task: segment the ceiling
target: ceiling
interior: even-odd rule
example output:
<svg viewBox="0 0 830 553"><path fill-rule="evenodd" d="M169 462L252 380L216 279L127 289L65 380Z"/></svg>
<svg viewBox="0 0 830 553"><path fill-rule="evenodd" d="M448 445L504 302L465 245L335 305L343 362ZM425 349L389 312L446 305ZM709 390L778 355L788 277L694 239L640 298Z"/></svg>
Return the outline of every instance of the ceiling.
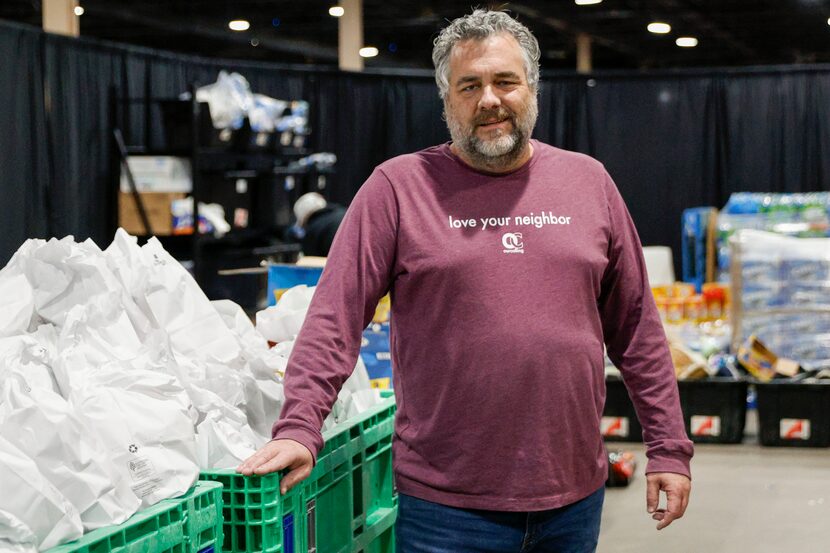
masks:
<svg viewBox="0 0 830 553"><path fill-rule="evenodd" d="M542 69L568 69L576 67L576 34L586 33L592 37L594 69L665 68L781 64L830 62L830 0L606 0L591 6L577 6L573 0L521 0L494 4L509 9L536 34L542 47ZM81 35L206 56L280 62L337 65L338 20L327 13L336 0L145 0L127 3L120 0L82 0ZM469 12L472 0L428 0L413 2L386 0L363 0L365 44L378 47L380 54L366 62L367 67L408 67L431 68L431 42L448 20ZM0 0L0 18L41 26L41 0ZM646 30L647 23L660 20L673 25L670 35L653 35ZM249 19L252 28L242 33L227 29L229 19ZM700 42L694 49L675 46L677 36L695 36Z"/></svg>

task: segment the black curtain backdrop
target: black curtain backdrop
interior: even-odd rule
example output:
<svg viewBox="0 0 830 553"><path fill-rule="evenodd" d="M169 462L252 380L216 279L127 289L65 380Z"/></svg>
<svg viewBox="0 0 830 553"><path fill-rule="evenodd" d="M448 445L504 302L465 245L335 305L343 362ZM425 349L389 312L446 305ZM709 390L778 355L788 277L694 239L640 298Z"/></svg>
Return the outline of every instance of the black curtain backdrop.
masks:
<svg viewBox="0 0 830 553"><path fill-rule="evenodd" d="M373 167L388 158L448 140L448 133L441 117L442 107L429 71L344 73L327 69L209 59L42 33L39 29L0 22L0 170L0 196L4 210L0 230L0 265L4 265L25 238L73 235L78 239L92 238L104 247L112 239L116 186L112 174L110 90L124 97L175 97L193 83L210 84L221 69L241 72L256 92L283 99L305 99L311 103L314 149L333 152L338 156L336 183L329 191L330 199L347 205ZM684 208L708 205L720 207L734 191L792 192L830 190L830 65L798 67L648 72L597 72L589 76L544 72L539 97L540 118L533 136L556 146L590 154L605 164L626 199L644 245L670 245L679 266L680 214ZM156 145L161 137L160 113L134 109L120 122L130 142L141 142L148 132Z"/></svg>

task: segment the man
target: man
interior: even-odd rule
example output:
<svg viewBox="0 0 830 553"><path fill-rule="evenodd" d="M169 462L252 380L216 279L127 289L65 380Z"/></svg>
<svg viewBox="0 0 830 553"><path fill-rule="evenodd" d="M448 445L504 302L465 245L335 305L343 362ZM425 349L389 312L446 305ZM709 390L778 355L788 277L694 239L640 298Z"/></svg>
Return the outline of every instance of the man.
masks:
<svg viewBox="0 0 830 553"><path fill-rule="evenodd" d="M358 353L361 332L371 318L375 303L389 288L393 307L391 342L398 409L394 449L396 482L400 495L397 541L400 552L545 551L584 553L596 550L607 465L599 424L605 397L602 342L625 378L642 423L647 451L647 509L662 529L684 514L689 495L692 446L685 433L669 351L649 288L638 236L618 191L600 163L584 155L563 151L529 138L536 121L539 47L529 30L504 13L479 10L452 22L435 41L433 60L452 142L391 160L379 166L357 194L335 240L327 266L291 357L285 383L286 401L272 441L238 468L244 475L290 469L281 486L286 490L308 475L321 444L319 428ZM667 509L657 509L660 489L667 494Z"/></svg>
<svg viewBox="0 0 830 553"><path fill-rule="evenodd" d="M303 255L310 256L327 257L337 231L347 210L340 205L327 202L323 196L316 192L310 192L300 196L294 205L293 209L296 219L296 225L302 229L302 235L300 239Z"/></svg>

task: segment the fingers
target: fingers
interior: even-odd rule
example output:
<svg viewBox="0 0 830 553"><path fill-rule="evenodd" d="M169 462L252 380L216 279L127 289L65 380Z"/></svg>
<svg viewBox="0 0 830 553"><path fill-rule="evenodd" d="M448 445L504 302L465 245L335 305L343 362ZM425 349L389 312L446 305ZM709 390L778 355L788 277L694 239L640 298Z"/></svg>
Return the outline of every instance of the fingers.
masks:
<svg viewBox="0 0 830 553"><path fill-rule="evenodd" d="M253 474L261 476L282 470L289 467L292 463L293 459L283 451L279 451L270 459L253 468Z"/></svg>
<svg viewBox="0 0 830 553"><path fill-rule="evenodd" d="M241 464L236 468L237 472L247 476L252 475L255 469L271 459L273 454L267 446L262 448L249 457Z"/></svg>
<svg viewBox="0 0 830 553"><path fill-rule="evenodd" d="M669 525L675 520L684 516L688 504L691 486L688 478L682 475L671 473L653 473L647 475L647 509L653 520L658 521L657 529L661 530ZM658 509L661 490L666 494L667 502L665 509Z"/></svg>
<svg viewBox="0 0 830 553"><path fill-rule="evenodd" d="M678 491L671 488L666 489L667 501L667 508L665 514L659 521L657 526L657 530L661 530L671 524L674 520L682 517L686 507L683 504L683 496L687 494L678 493Z"/></svg>
<svg viewBox="0 0 830 553"><path fill-rule="evenodd" d="M236 470L245 476L249 476L255 473L260 474L271 472L285 468L285 466L277 466L272 461L281 453L282 449L276 442L269 442L240 464ZM268 471L258 471L257 469L267 464L272 469Z"/></svg>
<svg viewBox="0 0 830 553"><path fill-rule="evenodd" d="M647 478L647 512L651 514L656 512L657 510L659 498L660 484L659 480L652 478Z"/></svg>
<svg viewBox="0 0 830 553"><path fill-rule="evenodd" d="M657 526L657 530L661 530L666 527L670 525L677 518L673 513L666 511L662 519L654 519L659 521Z"/></svg>
<svg viewBox="0 0 830 553"><path fill-rule="evenodd" d="M283 495L292 489L295 485L309 476L311 472L311 467L307 465L302 465L302 466L291 471L280 480L280 491Z"/></svg>
<svg viewBox="0 0 830 553"><path fill-rule="evenodd" d="M237 472L247 476L255 475L260 476L288 469L292 469L280 479L280 492L285 494L299 482L309 476L314 465L312 453L301 444L287 440L276 440L266 444L237 467Z"/></svg>

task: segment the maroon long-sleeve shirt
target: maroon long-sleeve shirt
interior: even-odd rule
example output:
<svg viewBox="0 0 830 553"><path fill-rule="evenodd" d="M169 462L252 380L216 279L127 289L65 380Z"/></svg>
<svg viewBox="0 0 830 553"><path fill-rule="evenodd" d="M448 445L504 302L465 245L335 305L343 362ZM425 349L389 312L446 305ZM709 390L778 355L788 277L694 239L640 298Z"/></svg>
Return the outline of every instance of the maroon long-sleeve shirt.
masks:
<svg viewBox="0 0 830 553"><path fill-rule="evenodd" d="M577 501L602 486L607 474L606 459L599 427L605 398L603 344L625 378L643 427L650 472L688 473L693 448L685 433L669 350L648 285L639 239L620 194L601 164L585 155L564 151L533 140L533 158L512 174L492 175L474 170L453 154L447 144L391 159L378 167L358 192L340 228L303 327L291 355L285 379L286 400L273 436L298 440L316 454L323 445L319 429L358 356L362 331L371 319L379 297L392 291L391 350L398 407L394 447L396 482L400 492L447 505L468 508L519 511L552 509Z"/></svg>

